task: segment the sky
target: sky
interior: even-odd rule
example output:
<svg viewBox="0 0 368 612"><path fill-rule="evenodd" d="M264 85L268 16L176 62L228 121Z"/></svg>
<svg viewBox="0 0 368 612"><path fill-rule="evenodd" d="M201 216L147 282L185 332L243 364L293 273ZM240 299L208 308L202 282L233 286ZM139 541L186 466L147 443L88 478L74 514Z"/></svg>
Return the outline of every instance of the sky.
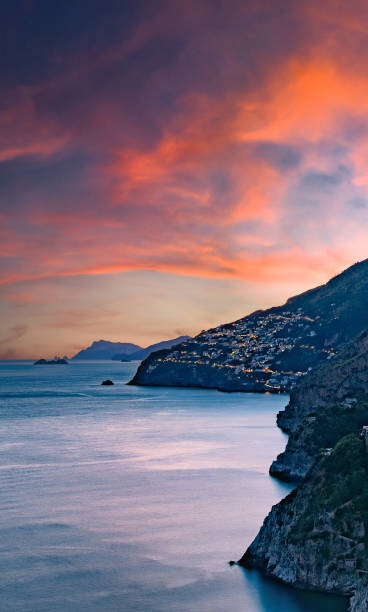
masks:
<svg viewBox="0 0 368 612"><path fill-rule="evenodd" d="M366 0L297 2L293 0L54 0L2 0L0 12L0 359L69 356L98 339L133 342L143 346L236 319L254 310L283 303L287 297L324 282L353 263L368 256L368 8Z"/></svg>

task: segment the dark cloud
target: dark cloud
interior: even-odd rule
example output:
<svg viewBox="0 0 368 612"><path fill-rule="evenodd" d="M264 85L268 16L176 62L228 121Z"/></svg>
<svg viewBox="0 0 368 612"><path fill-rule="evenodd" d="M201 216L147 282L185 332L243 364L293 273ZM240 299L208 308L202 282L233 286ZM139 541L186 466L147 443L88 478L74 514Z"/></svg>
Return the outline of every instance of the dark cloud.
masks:
<svg viewBox="0 0 368 612"><path fill-rule="evenodd" d="M58 208L63 200L64 209L72 199L74 206L76 198L80 197L79 204L81 208L87 203L80 195L87 196L86 171L95 161L92 155L81 152L73 154L65 154L43 159L36 156L25 156L0 162L0 211L12 209L14 213L18 209L23 209L31 206L33 209L43 206L47 209Z"/></svg>
<svg viewBox="0 0 368 612"><path fill-rule="evenodd" d="M2 0L0 12L0 51L2 59L0 67L1 84L4 90L20 83L26 86L33 85L43 79L53 77L68 66L71 56L89 53L92 58L116 38L122 36L128 36L134 26L143 4L141 0L110 0L103 5L97 0L75 0L71 2L50 2L46 0Z"/></svg>
<svg viewBox="0 0 368 612"><path fill-rule="evenodd" d="M258 156L267 162L278 170L288 170L297 168L300 164L302 159L302 153L295 147L288 145L271 142L259 142L254 146L253 150L256 156Z"/></svg>
<svg viewBox="0 0 368 612"><path fill-rule="evenodd" d="M349 168L341 164L334 172L325 172L317 170L310 170L301 177L300 183L300 187L309 189L313 191L329 191L337 187L351 179L352 174Z"/></svg>

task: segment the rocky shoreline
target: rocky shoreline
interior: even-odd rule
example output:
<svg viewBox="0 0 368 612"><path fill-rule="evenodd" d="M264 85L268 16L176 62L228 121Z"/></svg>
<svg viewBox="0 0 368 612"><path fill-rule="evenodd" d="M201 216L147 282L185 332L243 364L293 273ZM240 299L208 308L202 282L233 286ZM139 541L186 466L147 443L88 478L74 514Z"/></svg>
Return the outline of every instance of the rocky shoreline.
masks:
<svg viewBox="0 0 368 612"><path fill-rule="evenodd" d="M289 496L273 507L258 535L239 562L243 566L257 568L270 577L296 587L318 590L350 597L351 612L366 612L368 597L368 487L367 454L359 433L368 422L368 338L367 325L368 297L368 259L353 266L324 285L288 300L285 305L254 313L236 321L202 332L195 337L170 349L152 353L142 363L130 384L154 386L201 387L224 391L275 392L291 391L289 404L278 416L277 423L289 436L286 448L271 464L270 474L282 480L294 482L298 487ZM340 471L333 472L337 464Z"/></svg>
<svg viewBox="0 0 368 612"><path fill-rule="evenodd" d="M239 562L241 566L261 569L265 574L295 587L319 590L340 595L351 596L356 589L363 587L360 571L366 571L367 561L365 548L366 532L365 516L361 509L368 499L368 479L366 489L360 490L359 477L366 476L366 456L364 443L352 434L340 441L332 452L320 458L316 463L301 486L272 508L258 535Z"/></svg>
<svg viewBox="0 0 368 612"><path fill-rule="evenodd" d="M341 353L328 363L320 366L303 380L291 391L289 405L277 416L277 425L290 436L286 448L271 465L270 473L282 480L300 482L306 475L313 463L319 448L333 447L343 435L357 430L368 423L368 414L365 408L365 404L368 388L368 333L364 332L358 339L347 346Z"/></svg>
<svg viewBox="0 0 368 612"><path fill-rule="evenodd" d="M278 478L296 482L297 488L270 511L259 533L238 563L244 567L257 569L268 576L298 588L318 590L343 596L350 596L350 612L365 612L368 608L368 464L367 441L358 437L363 425L368 425L368 332L347 346L331 363L319 366L292 391L289 404L278 416L278 425L290 435L286 450L271 464L270 473Z"/></svg>

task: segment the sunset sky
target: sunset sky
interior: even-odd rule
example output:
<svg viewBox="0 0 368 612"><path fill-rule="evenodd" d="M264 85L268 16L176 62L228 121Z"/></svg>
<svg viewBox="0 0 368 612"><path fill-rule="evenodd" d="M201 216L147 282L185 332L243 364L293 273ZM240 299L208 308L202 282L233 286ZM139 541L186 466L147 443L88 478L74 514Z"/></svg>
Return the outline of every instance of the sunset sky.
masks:
<svg viewBox="0 0 368 612"><path fill-rule="evenodd" d="M29 358L72 353L100 338L145 345L236 319L260 307L276 306L290 296L322 282L368 254L368 5L367 1L309 0L142 0L2 1L0 11L0 238L1 358Z"/></svg>

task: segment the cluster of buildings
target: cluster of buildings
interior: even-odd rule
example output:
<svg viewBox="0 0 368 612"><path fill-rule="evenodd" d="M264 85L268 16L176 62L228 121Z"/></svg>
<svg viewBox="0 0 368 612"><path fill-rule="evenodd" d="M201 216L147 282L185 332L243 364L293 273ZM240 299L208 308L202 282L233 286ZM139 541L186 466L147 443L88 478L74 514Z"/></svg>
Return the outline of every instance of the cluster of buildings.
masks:
<svg viewBox="0 0 368 612"><path fill-rule="evenodd" d="M306 373L314 362L324 357L331 357L334 353L332 348L325 348L318 335L319 317L312 318L304 313L301 307L296 310L272 309L268 311L260 311L232 323L199 333L196 337L185 342L162 358L164 362L216 368L224 374L224 367L228 370L227 375L237 382L243 381L245 386L249 384L261 384L265 390L276 391L289 390L296 382L298 378Z"/></svg>

